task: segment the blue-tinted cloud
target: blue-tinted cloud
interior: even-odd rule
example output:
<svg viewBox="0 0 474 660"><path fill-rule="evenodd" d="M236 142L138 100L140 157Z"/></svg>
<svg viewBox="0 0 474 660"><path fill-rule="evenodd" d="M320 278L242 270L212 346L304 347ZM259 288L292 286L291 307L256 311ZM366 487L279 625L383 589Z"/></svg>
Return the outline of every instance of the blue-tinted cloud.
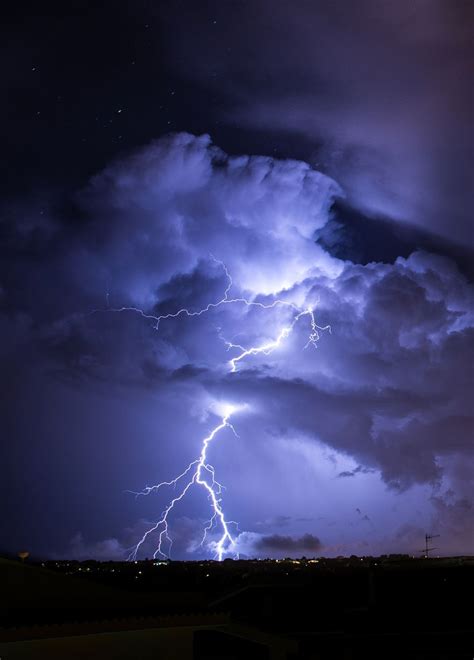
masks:
<svg viewBox="0 0 474 660"><path fill-rule="evenodd" d="M473 288L450 260L419 251L389 263L356 264L331 257L316 241L317 232L328 223L332 201L341 193L336 183L303 163L256 157L229 157L203 137L181 134L167 137L109 167L75 196L76 223L54 211L39 217L19 206L12 212L7 247L14 259L2 266L2 332L5 357L3 378L17 401L28 405L35 422L35 432L12 414L8 395L4 402L11 442L28 446L28 452L16 467L31 483L40 457L56 462L48 486L39 485L43 524L94 538L113 538L140 518L150 518L162 509L164 500L151 497L125 500L121 492L173 477L196 456L196 447L214 422L214 402L230 401L248 406L234 419L240 438L227 438L213 447L212 461L228 488L223 495L231 518L241 522L242 547L262 531L258 521L274 519L264 538L274 538L284 518L287 552L303 554L305 534L311 534L327 548L354 548L363 541L375 547L398 545L392 530L403 524L449 529L454 547L463 548L470 543L465 523L472 503L472 471L460 468L472 464L472 412ZM277 298L301 307L315 307L317 322L333 330L322 334L317 348L304 348L311 328L304 318L278 349L267 355L251 356L232 374L227 363L233 355L223 339L245 346L271 341L292 317L292 308L282 305L267 309L242 304L222 305L201 316L170 318L157 324L134 311L113 312L123 307L135 307L156 318L186 307L195 311L221 299L229 282L218 259L224 262L233 279L232 295L270 304ZM86 499L96 502L94 513L87 520L68 511L46 512L62 493L73 511ZM202 525L207 513L206 498L198 495L177 514ZM178 551L197 550L195 524L176 525ZM354 526L350 539L346 531L358 504L379 531ZM271 550L261 540L252 544L254 554ZM327 519L316 527L304 520L320 517Z"/></svg>

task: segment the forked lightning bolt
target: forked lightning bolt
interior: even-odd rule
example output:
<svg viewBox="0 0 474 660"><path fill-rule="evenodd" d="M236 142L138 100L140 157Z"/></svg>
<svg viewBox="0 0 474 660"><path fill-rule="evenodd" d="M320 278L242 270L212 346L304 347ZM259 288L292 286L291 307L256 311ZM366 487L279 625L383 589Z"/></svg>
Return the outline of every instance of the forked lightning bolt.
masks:
<svg viewBox="0 0 474 660"><path fill-rule="evenodd" d="M319 330L330 330L329 326L323 327L317 326L315 321L313 309L308 308L295 315L292 321L289 325L282 328L275 339L256 347L251 347L247 349L240 345L224 340L229 350L235 348L241 351L236 357L232 358L229 362L231 372L234 373L237 371L237 363L249 356L261 354L268 355L281 345L282 341L288 337L294 328L299 319L304 316L309 316L310 319L311 329L305 348L307 348L310 344L315 346L319 338Z"/></svg>
<svg viewBox="0 0 474 660"><path fill-rule="evenodd" d="M221 506L221 500L220 495L223 487L215 479L214 467L207 462L207 452L209 444L213 441L217 434L227 428L237 435L233 426L229 421L230 416L237 409L229 405L228 409L219 425L215 427L207 437L203 439L201 452L198 459L189 464L185 471L169 482L163 482L151 487L147 487L135 495L146 495L153 491L157 491L164 486L172 486L176 487L181 480L187 477L186 483L182 488L179 495L172 499L163 512L160 520L148 529L130 554L128 559L135 560L139 550L150 534L159 531L157 547L153 555L154 559L159 554L167 556L161 549L165 539L168 543L168 555L171 549L172 541L168 533L168 517L176 503L180 501L194 484L203 487L207 492L210 500L213 513L205 529L201 546L217 519L222 529L221 537L215 545L215 552L218 559L222 560L224 554L230 551L235 542L228 527L236 522L227 521Z"/></svg>
<svg viewBox="0 0 474 660"><path fill-rule="evenodd" d="M202 446L199 458L189 464L183 472L171 481L165 481L153 486L149 486L134 495L147 495L166 487L179 488L179 494L171 499L161 515L160 519L147 530L128 556L133 561L144 544L155 531L159 537L153 557L169 555L173 543L169 533L169 517L176 504L182 500L193 486L202 487L207 493L211 506L212 516L205 526L201 546L206 542L209 532L217 525L220 529L220 536L217 542L209 543L207 547L213 547L217 559L221 561L225 554L233 552L235 540L229 529L231 525L237 526L235 522L226 520L221 501L222 485L216 480L214 468L208 461L207 454L209 446L216 436L227 428L237 435L229 419L240 407L227 404L224 409L221 421L202 441ZM329 326L317 326L313 309L308 307L303 309L291 302L277 299L268 304L242 297L229 297L233 282L225 264L213 257L214 261L221 266L227 279L227 285L223 297L216 302L209 303L204 307L194 311L187 308L181 308L175 312L157 316L135 307L108 308L107 312L133 312L153 321L157 331L161 321L182 316L193 317L202 315L220 306L241 304L247 307L255 307L267 310L280 306L290 308L294 314L291 322L280 329L274 339L256 346L246 347L226 340L219 334L229 350L239 351L228 363L230 373L238 372L238 364L247 358L258 355L268 355L280 346L290 335L301 318L308 317L310 324L310 331L305 347L311 345L316 347L320 331L330 330ZM167 542L167 553L162 549Z"/></svg>
<svg viewBox="0 0 474 660"><path fill-rule="evenodd" d="M160 322L164 320L177 318L181 316L193 317L200 316L212 310L221 306L233 304L242 304L248 307L255 307L263 309L271 309L277 306L285 306L291 308L297 313L299 309L294 303L278 299L268 304L257 301L251 301L243 297L229 298L230 291L233 285L233 281L227 268L223 262L212 256L213 261L222 267L227 280L227 285L223 297L216 302L209 303L202 309L191 311L187 308L182 308L175 312L157 316L146 312L140 308L132 306L127 306L116 308L109 308L105 311L112 312L133 312L138 314L144 318L155 322L154 328L158 330ZM96 312L105 310L93 310ZM319 328L323 330L328 328Z"/></svg>

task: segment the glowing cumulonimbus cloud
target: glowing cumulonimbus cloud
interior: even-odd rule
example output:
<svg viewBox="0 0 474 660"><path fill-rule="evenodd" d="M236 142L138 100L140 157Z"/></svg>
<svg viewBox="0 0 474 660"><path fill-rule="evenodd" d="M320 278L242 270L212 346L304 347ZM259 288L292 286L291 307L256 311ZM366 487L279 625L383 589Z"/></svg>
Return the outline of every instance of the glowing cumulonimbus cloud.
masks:
<svg viewBox="0 0 474 660"><path fill-rule="evenodd" d="M148 529L129 554L129 560L135 560L144 543L156 532L158 536L157 546L153 554L153 559L159 555L167 557L171 551L172 539L169 534L169 517L176 504L183 500L193 486L198 486L206 491L210 502L212 515L205 526L201 546L206 542L209 533L216 527L221 529L219 539L208 543L208 547L213 549L216 558L221 561L225 555L234 552L236 540L230 530L237 529L237 523L226 519L222 505L222 485L216 480L214 467L208 462L208 450L215 439L226 429L238 436L229 419L236 413L247 406L227 403L217 405L217 412L222 419L201 442L201 451L198 458L190 463L182 473L170 481L164 481L134 493L136 496L147 495L168 486L179 489L178 495L171 499L163 511L159 520ZM277 299L267 304L241 297L230 297L233 281L224 263L212 257L215 262L221 266L227 279L227 286L223 296L219 301L210 303L198 310L191 311L187 308L182 308L175 312L158 316L147 313L139 307L124 307L106 310L110 312L133 312L155 322L154 328L158 330L161 321L182 316L193 317L202 315L216 308L227 305L243 305L267 310L280 306L290 308L294 314L290 323L280 328L275 334L275 338L260 345L247 347L226 340L219 334L229 350L236 350L238 354L227 362L229 373L236 373L241 362L252 356L269 355L287 339L303 316L309 318L310 330L305 348L311 345L316 347L320 331L330 330L330 326L320 326L316 324L313 308L308 307L303 309L291 302ZM167 545L167 553L163 552L165 541Z"/></svg>

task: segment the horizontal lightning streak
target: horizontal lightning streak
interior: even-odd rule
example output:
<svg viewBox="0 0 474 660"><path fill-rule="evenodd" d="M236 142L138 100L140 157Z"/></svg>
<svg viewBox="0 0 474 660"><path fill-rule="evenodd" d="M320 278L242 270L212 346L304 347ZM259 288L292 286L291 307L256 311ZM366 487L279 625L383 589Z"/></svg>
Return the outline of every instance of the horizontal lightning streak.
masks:
<svg viewBox="0 0 474 660"><path fill-rule="evenodd" d="M286 306L298 312L298 308L294 303L278 299L268 303L264 303L248 299L243 297L231 298L228 297L233 284L233 281L227 268L223 262L214 258L212 259L223 268L227 281L227 286L225 290L224 295L219 301L209 303L202 309L191 311L187 308L182 308L175 312L157 316L157 315L147 313L140 308L133 306L125 306L117 308L97 309L92 311L95 313L103 312L114 313L133 312L148 320L155 321L154 329L158 330L161 321L169 319L174 319L183 315L189 317L198 317L206 313L223 305L238 304L242 304L248 307L255 307L267 310L272 309L278 306Z"/></svg>

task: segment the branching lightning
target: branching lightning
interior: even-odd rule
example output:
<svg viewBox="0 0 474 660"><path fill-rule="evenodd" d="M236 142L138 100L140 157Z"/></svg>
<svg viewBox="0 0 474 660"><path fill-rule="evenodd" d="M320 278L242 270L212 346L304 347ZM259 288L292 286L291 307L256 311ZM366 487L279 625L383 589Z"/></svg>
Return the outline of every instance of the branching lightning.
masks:
<svg viewBox="0 0 474 660"><path fill-rule="evenodd" d="M180 501L194 484L203 488L207 491L213 513L205 528L201 546L205 541L208 533L218 520L222 530L221 537L215 545L215 552L218 559L222 560L224 554L232 549L235 543L228 526L237 524L233 521L227 521L221 506L221 499L222 485L216 481L214 467L207 462L207 452L209 445L220 432L228 428L237 436L235 429L229 421L231 415L238 409L232 406L227 406L227 410L221 421L202 442L202 448L199 458L189 464L185 471L169 482L163 482L151 487L147 487L135 495L146 495L165 486L177 486L181 480L187 477L186 483L182 488L179 495L172 499L162 513L160 520L148 529L130 554L128 559L135 560L139 550L150 534L159 530L157 547L154 553L154 559L159 554L166 556L161 547L166 539L168 543L168 555L173 541L169 535L168 518L176 503Z"/></svg>
<svg viewBox="0 0 474 660"><path fill-rule="evenodd" d="M225 554L235 551L235 539L231 532L231 526L237 527L237 523L226 519L222 506L222 485L216 480L214 467L209 463L207 454L210 444L227 428L238 438L235 428L229 421L232 415L244 406L237 406L226 404L220 421L202 441L199 458L191 462L185 470L172 480L145 487L142 491L133 493L137 496L148 495L167 487L180 488L177 496L171 499L163 511L159 520L148 529L130 553L129 559L134 560L145 542L156 532L159 538L153 556L169 556L172 545L172 539L169 533L169 517L177 504L184 499L190 489L194 486L200 487L206 491L210 503L212 515L205 526L201 544L203 548L210 532L217 526L220 530L220 536L217 541L208 543L208 547L213 548L217 559L221 561ZM145 318L154 322L154 328L158 330L161 321L177 318L181 316L196 317L222 306L240 304L250 308L272 309L278 306L286 307L292 310L293 317L290 323L279 329L274 339L255 346L245 347L227 340L219 334L229 350L237 350L237 355L228 361L229 373L236 373L240 362L252 356L269 355L286 340L302 317L309 317L310 330L305 347L311 346L316 347L321 331L330 330L330 326L320 326L316 324L313 309L309 307L302 309L293 303L285 300L277 299L268 304L242 297L230 297L233 280L224 263L212 257L225 273L227 284L223 297L216 302L208 303L205 307L194 311L184 307L175 312L157 316L146 312L138 307L107 308L107 312L134 312Z"/></svg>
<svg viewBox="0 0 474 660"><path fill-rule="evenodd" d="M290 324L282 328L276 338L259 346L251 347L247 349L240 345L224 340L229 350L233 348L241 351L238 355L229 361L230 371L234 374L237 370L237 363L249 356L261 354L268 355L281 345L282 342L290 335L300 318L308 315L310 319L311 329L305 348L311 345L316 346L316 343L319 339L319 330L330 330L330 326L322 327L316 325L314 313L311 307L297 313Z"/></svg>
<svg viewBox="0 0 474 660"><path fill-rule="evenodd" d="M161 320L174 319L182 316L193 317L197 317L221 306L235 304L242 304L248 307L255 307L263 309L271 309L280 306L285 306L291 308L297 313L300 309L292 302L277 299L268 304L253 300L251 301L243 297L229 298L229 294L233 284L233 280L224 263L212 256L213 261L223 268L227 281L227 286L223 296L219 301L208 303L205 307L191 312L188 308L182 308L175 312L157 316L146 312L140 308L132 306L126 306L118 308L108 308L107 312L134 312L146 319L154 321L154 326L158 331ZM103 310L94 310L98 312ZM319 328L323 330L328 328Z"/></svg>

